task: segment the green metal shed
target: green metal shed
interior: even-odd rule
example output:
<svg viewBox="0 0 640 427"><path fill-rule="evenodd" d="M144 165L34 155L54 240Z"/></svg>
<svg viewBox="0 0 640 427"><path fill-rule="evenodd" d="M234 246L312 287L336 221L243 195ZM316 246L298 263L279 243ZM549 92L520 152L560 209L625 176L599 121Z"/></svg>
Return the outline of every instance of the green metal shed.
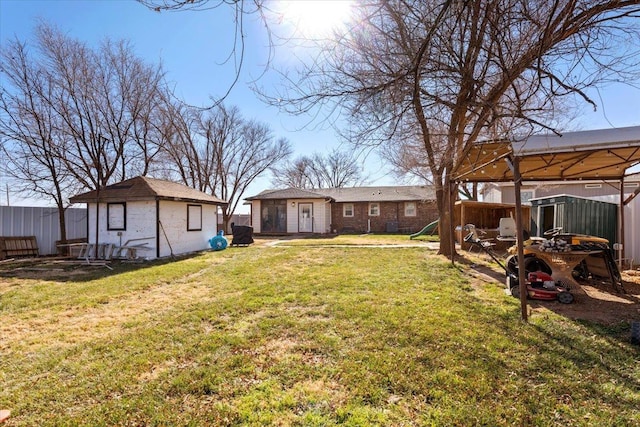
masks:
<svg viewBox="0 0 640 427"><path fill-rule="evenodd" d="M590 199L567 195L558 195L549 197L531 199L532 208L531 213L532 236L543 236L544 231L557 227L562 227L562 233L568 233L583 234L605 238L609 241L610 246L617 242L618 210L617 204L613 203Z"/></svg>

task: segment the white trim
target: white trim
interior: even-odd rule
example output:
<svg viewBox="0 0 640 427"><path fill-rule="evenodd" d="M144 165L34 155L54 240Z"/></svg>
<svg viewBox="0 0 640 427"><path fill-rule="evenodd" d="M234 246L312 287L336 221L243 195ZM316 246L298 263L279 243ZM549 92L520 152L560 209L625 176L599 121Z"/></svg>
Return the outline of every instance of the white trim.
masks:
<svg viewBox="0 0 640 427"><path fill-rule="evenodd" d="M368 216L380 216L380 203L378 202L370 202L368 206ZM375 213L374 210L374 206L375 208Z"/></svg>
<svg viewBox="0 0 640 427"><path fill-rule="evenodd" d="M404 202L404 216L407 217L416 217L417 215L417 203L413 201L406 201L408 202ZM412 209L408 209L410 205L411 207L412 205Z"/></svg>

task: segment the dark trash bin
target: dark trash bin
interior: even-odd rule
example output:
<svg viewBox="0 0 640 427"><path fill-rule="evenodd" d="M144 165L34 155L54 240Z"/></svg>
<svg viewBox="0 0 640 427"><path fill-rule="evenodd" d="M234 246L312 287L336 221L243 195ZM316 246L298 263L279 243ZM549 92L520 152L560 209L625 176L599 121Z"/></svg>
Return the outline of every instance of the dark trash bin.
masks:
<svg viewBox="0 0 640 427"><path fill-rule="evenodd" d="M248 245L254 242L253 235L253 227L249 226L237 226L231 223L231 228L233 237L232 240L231 245L239 246L242 245Z"/></svg>

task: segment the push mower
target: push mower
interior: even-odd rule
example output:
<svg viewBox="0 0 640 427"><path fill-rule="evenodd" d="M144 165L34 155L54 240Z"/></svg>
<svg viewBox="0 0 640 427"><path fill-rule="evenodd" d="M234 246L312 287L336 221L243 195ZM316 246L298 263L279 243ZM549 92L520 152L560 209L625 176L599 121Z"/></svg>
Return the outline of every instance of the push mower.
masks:
<svg viewBox="0 0 640 427"><path fill-rule="evenodd" d="M557 300L564 304L569 304L574 301L574 297L571 293L569 287L559 281L556 281L551 277L552 271L545 261L535 256L535 254L525 254L524 260L525 272L525 281L527 289L527 297L531 299L542 300ZM488 254L493 260L505 270L507 288L510 289L511 295L517 298L520 298L520 289L518 277L518 265L517 258L514 254L508 257L506 263L501 260L499 256L493 249L492 245L488 242L479 238L474 225L468 224L463 228L469 232L464 239L467 243L480 248L484 252Z"/></svg>

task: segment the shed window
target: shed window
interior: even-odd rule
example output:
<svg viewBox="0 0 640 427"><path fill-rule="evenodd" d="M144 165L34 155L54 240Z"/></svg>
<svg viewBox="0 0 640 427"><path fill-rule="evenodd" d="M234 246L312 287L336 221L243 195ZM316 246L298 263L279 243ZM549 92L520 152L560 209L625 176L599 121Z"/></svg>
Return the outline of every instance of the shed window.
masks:
<svg viewBox="0 0 640 427"><path fill-rule="evenodd" d="M122 202L117 203L107 203L107 230L126 230L126 203Z"/></svg>
<svg viewBox="0 0 640 427"><path fill-rule="evenodd" d="M416 204L415 202L405 202L404 207L404 215L407 217L414 217L417 215Z"/></svg>
<svg viewBox="0 0 640 427"><path fill-rule="evenodd" d="M351 203L345 203L343 206L343 216L346 217L353 217L354 215L354 205Z"/></svg>
<svg viewBox="0 0 640 427"><path fill-rule="evenodd" d="M202 231L202 205L196 205L188 204L187 207L187 231Z"/></svg>
<svg viewBox="0 0 640 427"><path fill-rule="evenodd" d="M369 216L379 216L380 214L380 210L379 203L375 202L376 203L370 203L369 206Z"/></svg>

